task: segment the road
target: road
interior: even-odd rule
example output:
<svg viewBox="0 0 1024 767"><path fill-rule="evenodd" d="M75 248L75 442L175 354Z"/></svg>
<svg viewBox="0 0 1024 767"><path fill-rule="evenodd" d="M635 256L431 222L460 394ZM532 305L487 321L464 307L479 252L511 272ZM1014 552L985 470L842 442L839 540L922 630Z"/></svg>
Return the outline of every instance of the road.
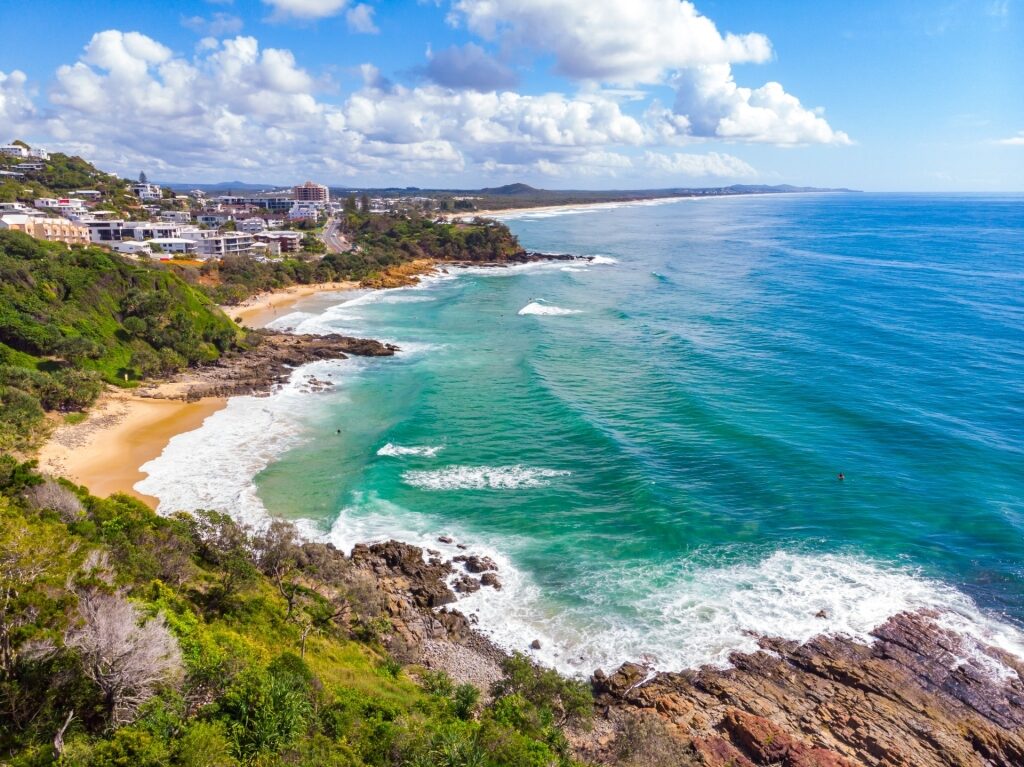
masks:
<svg viewBox="0 0 1024 767"><path fill-rule="evenodd" d="M348 252L351 248L351 244L345 236L340 230L340 221L332 216L328 221L320 238L327 246L328 252L337 253Z"/></svg>

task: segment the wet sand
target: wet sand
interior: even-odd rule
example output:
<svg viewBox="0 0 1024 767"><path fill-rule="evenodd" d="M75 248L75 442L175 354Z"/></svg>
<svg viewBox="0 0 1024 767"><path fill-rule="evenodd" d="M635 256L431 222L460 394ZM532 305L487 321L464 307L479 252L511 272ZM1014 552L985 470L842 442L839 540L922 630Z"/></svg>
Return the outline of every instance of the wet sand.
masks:
<svg viewBox="0 0 1024 767"><path fill-rule="evenodd" d="M278 317L288 313L295 304L305 298L322 293L359 289L359 283L348 281L336 282L294 286L277 291L257 295L236 306L222 306L221 309L231 318L250 328L261 328Z"/></svg>

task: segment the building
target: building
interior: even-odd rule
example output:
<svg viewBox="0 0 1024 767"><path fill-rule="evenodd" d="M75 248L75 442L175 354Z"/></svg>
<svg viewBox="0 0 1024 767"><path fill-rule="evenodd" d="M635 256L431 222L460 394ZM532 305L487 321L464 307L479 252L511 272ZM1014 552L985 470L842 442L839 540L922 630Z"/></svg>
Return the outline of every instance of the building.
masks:
<svg viewBox="0 0 1024 767"><path fill-rule="evenodd" d="M288 219L292 221L302 220L311 221L316 221L320 215L320 210L315 203L309 203L295 202L292 206L288 213Z"/></svg>
<svg viewBox="0 0 1024 767"><path fill-rule="evenodd" d="M278 255L286 253L300 252L303 236L300 232L286 231L266 231L254 235L255 242L267 243L268 247L267 251L268 255Z"/></svg>
<svg viewBox="0 0 1024 767"><path fill-rule="evenodd" d="M45 166L43 162L34 162L30 161L20 163L16 166L16 170L23 173L28 172L40 172L44 170Z"/></svg>
<svg viewBox="0 0 1024 767"><path fill-rule="evenodd" d="M135 183L131 188L133 193L141 200L158 200L162 199L163 193L159 185L147 183Z"/></svg>
<svg viewBox="0 0 1024 767"><path fill-rule="evenodd" d="M63 215L78 215L83 214L86 210L84 200L76 198L37 198L34 202L35 207L48 210L55 211Z"/></svg>
<svg viewBox="0 0 1024 767"><path fill-rule="evenodd" d="M214 227L221 227L229 221L233 220L232 216L228 215L214 214L200 214L195 217L196 223L203 225Z"/></svg>
<svg viewBox="0 0 1024 767"><path fill-rule="evenodd" d="M293 200L307 202L313 202L326 203L330 201L330 195L328 187L323 185L317 184L311 181L307 181L303 184L292 187L292 194Z"/></svg>
<svg viewBox="0 0 1024 767"><path fill-rule="evenodd" d="M72 193L77 196L91 200L98 200L103 194L97 190L81 189L83 190L76 190Z"/></svg>
<svg viewBox="0 0 1024 767"><path fill-rule="evenodd" d="M177 238L181 236L182 227L177 224L162 222L126 222L124 226L125 232L121 239L148 240L159 238Z"/></svg>
<svg viewBox="0 0 1024 767"><path fill-rule="evenodd" d="M158 214L158 217L161 221L182 224L187 224L192 222L192 214L188 211L164 211Z"/></svg>
<svg viewBox="0 0 1024 767"><path fill-rule="evenodd" d="M267 223L261 218L255 217L244 219L236 222L237 230L250 234L255 234L264 231L267 227Z"/></svg>
<svg viewBox="0 0 1024 767"><path fill-rule="evenodd" d="M88 228L91 242L99 244L109 244L113 242L118 242L124 239L133 239L130 235L124 236L125 221L118 219L105 220L91 219L83 219L80 223Z"/></svg>
<svg viewBox="0 0 1024 767"><path fill-rule="evenodd" d="M36 159L44 161L49 161L50 157L49 153L45 150L41 148L29 148L29 156Z"/></svg>
<svg viewBox="0 0 1024 767"><path fill-rule="evenodd" d="M182 237L171 237L167 238L154 238L146 242L155 256L162 254L181 255L195 255L198 251L198 243L194 240L189 239Z"/></svg>
<svg viewBox="0 0 1024 767"><path fill-rule="evenodd" d="M133 256L152 255L152 251L149 243L132 240L126 240L118 242L111 242L108 247L115 252Z"/></svg>
<svg viewBox="0 0 1024 767"><path fill-rule="evenodd" d="M246 255L250 253L254 240L252 235L241 232L227 232L221 233L193 228L181 230L180 237L195 241L197 246L196 255L201 258L223 258L227 256Z"/></svg>
<svg viewBox="0 0 1024 767"><path fill-rule="evenodd" d="M30 155L28 149L18 144L0 145L0 155L3 155L22 158L28 158Z"/></svg>
<svg viewBox="0 0 1024 767"><path fill-rule="evenodd" d="M88 228L63 218L49 217L15 213L0 216L0 229L23 232L37 239L55 242L62 242L69 245L76 244L82 245L90 243L90 233Z"/></svg>

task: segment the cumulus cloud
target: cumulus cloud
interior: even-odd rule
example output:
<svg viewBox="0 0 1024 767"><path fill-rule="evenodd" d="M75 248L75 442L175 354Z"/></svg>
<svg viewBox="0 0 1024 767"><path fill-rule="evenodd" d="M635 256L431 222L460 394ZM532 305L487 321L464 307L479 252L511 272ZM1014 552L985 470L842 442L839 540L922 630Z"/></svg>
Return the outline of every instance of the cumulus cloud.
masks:
<svg viewBox="0 0 1024 767"><path fill-rule="evenodd" d="M219 37L232 34L236 34L242 30L244 24L242 18L218 11L209 18L199 16L183 17L181 22L184 27L201 35Z"/></svg>
<svg viewBox="0 0 1024 767"><path fill-rule="evenodd" d="M648 169L656 173L692 177L746 178L757 176L756 170L746 162L732 155L713 152L705 154L677 153L666 154L647 151L644 155L644 163Z"/></svg>
<svg viewBox="0 0 1024 767"><path fill-rule="evenodd" d="M378 34L379 30L374 21L374 8L364 3L360 3L346 12L346 19L348 26L351 31L363 34Z"/></svg>
<svg viewBox="0 0 1024 767"><path fill-rule="evenodd" d="M291 18L306 21L322 19L339 14L347 5L348 0L263 0L264 3L272 8L273 12L270 18L274 21L283 21Z"/></svg>
<svg viewBox="0 0 1024 767"><path fill-rule="evenodd" d="M803 107L798 98L786 92L780 83L770 82L757 89L741 87L736 84L728 63L690 68L682 71L674 79L677 91L673 116L686 118L676 126L680 133L703 138L717 138L788 145L809 143L830 144L850 144L850 139L843 131L834 131L819 112Z"/></svg>
<svg viewBox="0 0 1024 767"><path fill-rule="evenodd" d="M456 0L450 19L477 34L508 47L535 49L554 56L556 71L575 79L625 86L673 82L679 90L672 112L651 105L657 118L650 130L666 138L688 136L783 144L825 143L850 144L847 134L834 130L817 110L807 109L778 83L770 82L756 89L740 87L734 81L731 64L765 62L773 56L770 42L762 33L722 34L713 22L684 0Z"/></svg>
<svg viewBox="0 0 1024 767"><path fill-rule="evenodd" d="M24 129L35 114L34 104L28 90L26 74L19 70L14 70L9 73L0 71L0 140L5 142L13 139L16 132Z"/></svg>
<svg viewBox="0 0 1024 767"><path fill-rule="evenodd" d="M339 103L326 102L317 92L317 81L288 50L261 47L254 37L241 36L209 43L189 58L176 55L157 41L138 33L109 30L95 34L76 63L59 67L50 101L61 108L50 123L51 134L59 143L114 167L146 167L176 175L207 179L212 168L219 174L230 169L260 168L276 178L305 174L312 165L334 178L354 174L455 174L469 167L480 170L519 166L552 173L555 167L590 165L593 172L615 172L629 165L610 146L643 146L648 134L638 119L623 112L616 98L596 91L572 97L561 94L524 95L514 92L457 90L436 84L409 87L391 84L371 64L362 67L363 86Z"/></svg>
<svg viewBox="0 0 1024 767"><path fill-rule="evenodd" d="M423 69L424 75L437 84L455 89L471 89L481 91L489 91L514 87L518 81L516 74L508 67L489 56L485 50L472 42L462 46L453 46L436 53L428 51L428 63Z"/></svg>
<svg viewBox="0 0 1024 767"><path fill-rule="evenodd" d="M755 33L722 35L712 21L698 12L692 3L677 0L464 0L456 0L451 18L454 23L464 23L469 30L487 39L500 40L509 45L539 49L554 55L558 72L577 79L590 79L626 85L660 82L668 71L691 66L727 62L762 62L771 58L771 46L766 36Z"/></svg>
<svg viewBox="0 0 1024 767"><path fill-rule="evenodd" d="M999 140L995 143L1006 146L1024 146L1024 130L1015 136ZM0 84L2 84L2 80L0 80Z"/></svg>

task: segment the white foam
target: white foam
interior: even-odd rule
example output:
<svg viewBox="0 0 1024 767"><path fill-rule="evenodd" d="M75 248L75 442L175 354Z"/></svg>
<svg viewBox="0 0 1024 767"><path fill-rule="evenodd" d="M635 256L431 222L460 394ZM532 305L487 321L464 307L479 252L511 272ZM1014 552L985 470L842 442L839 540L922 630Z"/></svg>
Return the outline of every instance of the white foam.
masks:
<svg viewBox="0 0 1024 767"><path fill-rule="evenodd" d="M159 498L158 513L206 509L224 511L249 524L265 524L267 512L258 496L254 480L259 473L284 453L303 442L308 434L307 419L314 415L319 401L312 379L337 383L358 372L367 364L364 359L317 361L296 369L288 382L266 397L246 396L232 397L225 408L209 416L198 429L174 436L159 456L139 468L147 476L133 487L139 492Z"/></svg>
<svg viewBox="0 0 1024 767"><path fill-rule="evenodd" d="M617 259L608 256L600 255L596 255L590 258L590 263L594 265L613 265L618 263Z"/></svg>
<svg viewBox="0 0 1024 767"><path fill-rule="evenodd" d="M644 662L655 670L678 670L708 664L725 667L732 652L756 652L758 636L769 636L802 642L824 633L872 643L871 631L899 612L924 609L940 611L940 623L961 635L960 656L951 658L950 667L967 663L998 678L1014 678L1017 673L981 648L983 642L1024 658L1024 633L987 616L965 595L953 588L902 569L846 556L807 555L778 551L752 564L712 567L695 562L658 567L612 567L580 578L574 585L575 598L567 603L547 598L530 578L512 568L501 573L504 588L500 597L483 591L460 598L458 609L477 618L482 631L507 650L524 650L535 639L541 639L541 649L534 654L541 662L570 674L589 674L594 668L615 669L625 661Z"/></svg>
<svg viewBox="0 0 1024 767"><path fill-rule="evenodd" d="M581 313L581 310L566 309L555 306L550 306L537 302L531 302L518 311L518 315L561 316L571 315Z"/></svg>
<svg viewBox="0 0 1024 767"><path fill-rule="evenodd" d="M562 267L561 270L563 272L577 273L590 271L588 269L573 267Z"/></svg>
<svg viewBox="0 0 1024 767"><path fill-rule="evenodd" d="M407 471L402 476L403 481L410 485L428 490L512 489L540 487L549 484L551 479L557 477L568 476L571 472L519 465L501 466L469 466L454 465L435 470Z"/></svg>
<svg viewBox="0 0 1024 767"><path fill-rule="evenodd" d="M443 446L403 446L388 442L376 452L378 456L400 457L403 456L418 456L433 457L443 450Z"/></svg>

